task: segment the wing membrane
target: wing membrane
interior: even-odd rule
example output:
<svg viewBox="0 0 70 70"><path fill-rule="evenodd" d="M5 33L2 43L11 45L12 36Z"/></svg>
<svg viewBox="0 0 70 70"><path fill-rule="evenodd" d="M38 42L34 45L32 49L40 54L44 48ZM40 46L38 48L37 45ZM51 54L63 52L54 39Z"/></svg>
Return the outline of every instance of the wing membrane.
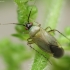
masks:
<svg viewBox="0 0 70 70"><path fill-rule="evenodd" d="M43 50L49 52L51 52L50 47L48 46L53 45L57 45L57 43L56 39L44 30L45 29L40 28L40 31L36 33L36 35L32 38L35 43Z"/></svg>

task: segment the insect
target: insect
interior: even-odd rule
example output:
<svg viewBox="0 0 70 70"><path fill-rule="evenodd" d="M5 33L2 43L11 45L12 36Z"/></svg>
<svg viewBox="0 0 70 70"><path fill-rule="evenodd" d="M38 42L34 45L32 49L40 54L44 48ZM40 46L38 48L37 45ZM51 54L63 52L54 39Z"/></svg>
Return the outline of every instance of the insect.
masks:
<svg viewBox="0 0 70 70"><path fill-rule="evenodd" d="M31 22L29 22L29 18L30 18L31 11L30 10L28 17L28 23L27 23L24 25L22 26L26 26L25 27L29 32L30 38L27 39L28 43L28 44L33 44L34 43L41 49L45 52L47 52L53 55L53 57L58 58L62 57L64 53L64 49L60 46L56 39L49 33L51 32L55 32L56 31L60 33L62 35L69 40L67 37L57 30L53 29L53 30L49 27L48 27L45 29L42 28L40 24L38 25L33 25L33 23ZM33 47L31 47L31 45L29 46L32 48L35 50ZM47 30L50 28L50 29L48 32ZM38 52L37 49L36 51ZM32 8L31 9L32 11ZM44 55L44 57L45 57L45 56Z"/></svg>
<svg viewBox="0 0 70 70"><path fill-rule="evenodd" d="M34 50L36 50L32 47L31 46L31 44L35 43L38 47L44 51L44 52L49 53L53 55L53 57L58 58L62 57L64 53L64 49L60 46L56 39L57 38L55 38L49 33L51 32L55 32L56 31L60 33L62 35L69 40L67 37L57 30L53 29L53 30L49 27L48 27L45 29L42 28L40 24L38 25L33 25L33 23L29 22L29 20L32 8L31 9L28 16L28 23L24 24L18 24L16 25L21 25L25 27L27 31L28 29L30 37L30 38L27 39L28 43L30 46L30 47L34 49ZM50 29L48 32L47 30L50 28ZM16 23L11 23L14 24ZM38 52L37 49L36 51ZM42 55L43 55L43 54L42 53ZM44 57L45 57L45 56L44 55Z"/></svg>

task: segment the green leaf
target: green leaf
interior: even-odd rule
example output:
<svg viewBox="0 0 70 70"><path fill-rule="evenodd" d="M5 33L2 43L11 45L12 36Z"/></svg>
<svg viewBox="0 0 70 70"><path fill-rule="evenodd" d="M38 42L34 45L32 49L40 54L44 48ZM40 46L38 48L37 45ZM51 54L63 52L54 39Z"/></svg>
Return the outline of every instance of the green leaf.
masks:
<svg viewBox="0 0 70 70"><path fill-rule="evenodd" d="M22 40L26 40L30 37L29 36L28 34L12 34L12 36L20 38Z"/></svg>
<svg viewBox="0 0 70 70"><path fill-rule="evenodd" d="M29 22L33 22L33 21L36 18L36 15L37 15L37 9L36 6L33 5L34 3L32 5L28 4L29 1L32 2L32 0L31 1L30 0L15 0L16 3L18 7L17 9L17 14L19 15L17 16L19 24L24 24L25 25L26 23L28 23L28 16L29 16L30 11L31 11L30 18L29 18ZM28 30L26 30L25 26L22 25L18 25L15 28L17 32L17 34L13 35L13 36L20 38L21 40L26 40L28 37L29 36ZM31 10L32 9L32 10ZM28 35L27 34L28 34Z"/></svg>
<svg viewBox="0 0 70 70"><path fill-rule="evenodd" d="M47 53L47 52L45 52L39 48L38 48L38 46L34 46L37 47L35 50L37 49L38 50L38 52L35 51L36 52L36 55L35 55L34 62L33 62L32 69L31 70L43 70L47 66L48 62L51 63L48 61L50 57L50 54ZM39 53L38 52L39 52Z"/></svg>
<svg viewBox="0 0 70 70"><path fill-rule="evenodd" d="M30 58L32 55L32 51L28 51L26 47L24 46L26 45L20 44L19 44L11 42L11 40L7 38L5 39L0 40L0 53L2 56L4 60L7 64L8 65L8 69L7 70L9 69L12 70L12 69L15 70L17 69L18 70L22 69L20 67L21 62L26 60Z"/></svg>

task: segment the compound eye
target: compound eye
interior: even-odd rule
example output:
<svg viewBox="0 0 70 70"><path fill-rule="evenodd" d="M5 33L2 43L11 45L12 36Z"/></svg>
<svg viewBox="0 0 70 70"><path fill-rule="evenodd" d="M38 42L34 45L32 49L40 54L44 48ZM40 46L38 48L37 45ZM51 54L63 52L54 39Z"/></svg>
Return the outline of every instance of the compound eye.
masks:
<svg viewBox="0 0 70 70"><path fill-rule="evenodd" d="M32 23L28 23L27 22L26 27L27 30L31 28L33 24Z"/></svg>

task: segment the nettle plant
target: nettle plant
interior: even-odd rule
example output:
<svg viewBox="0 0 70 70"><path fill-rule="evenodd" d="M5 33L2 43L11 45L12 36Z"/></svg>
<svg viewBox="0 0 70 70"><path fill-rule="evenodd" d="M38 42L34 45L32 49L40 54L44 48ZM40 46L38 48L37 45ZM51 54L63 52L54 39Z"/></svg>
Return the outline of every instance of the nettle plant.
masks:
<svg viewBox="0 0 70 70"><path fill-rule="evenodd" d="M29 37L29 33L28 30L24 29L26 28L22 26L22 24L25 25L25 23L28 23L28 16L30 11L31 11L30 18L29 17L29 22L33 22L33 24L37 25L35 23L37 22L34 22L36 18L38 11L37 7L34 5L35 0L14 0L17 5L17 13L18 21L19 25L15 25L17 26L15 27L16 33L14 34L11 35L15 37L16 37L22 40L22 41L25 40L26 42ZM69 64L70 60L70 56L68 55L64 55L62 58L58 59L53 58L52 57L52 56L48 54L48 53L43 51L40 49L39 49L37 45L33 45L34 48L35 46L38 51L38 52L36 52L34 59L34 60L31 70L44 70L45 68L48 64L48 62L49 62L51 66L51 70L69 70L70 68L70 62ZM47 9L45 21L42 25L43 25L43 28L45 28L49 26L53 29L55 29L57 26L58 19L59 17L63 2L63 0L44 0L47 5L46 4L47 8L46 11ZM70 42L61 35L58 35L60 36L56 39L62 44L62 46L65 52L66 49L67 51L70 50ZM70 38L70 34L69 30L70 32L70 27L68 27L64 30L64 34L65 34L67 38ZM15 66L19 67L16 62ZM13 66L9 69L13 70L17 70L15 69L11 69ZM49 60L51 58L52 58L53 59ZM41 53L38 53L39 51ZM44 58L45 55L46 58ZM46 21L47 18L47 23ZM38 0L40 1L42 0ZM20 68L16 68L18 69ZM36 1L37 3L37 0Z"/></svg>
<svg viewBox="0 0 70 70"><path fill-rule="evenodd" d="M57 27L57 24L61 9L62 8L63 0L56 0L58 1L54 0L43 0L45 1L47 5L47 10L46 8L47 11L45 21L45 22L42 24L44 29L46 27L49 26L53 29ZM30 19L29 21L34 23L38 10L36 6L34 5L29 4L29 2L33 1L33 2L36 0L15 0L16 3L18 7L17 10L18 17L18 21L20 24L24 24L28 22L27 19L28 21L28 17L30 10L31 10ZM47 62L51 63L46 59L47 58L49 59L51 56L47 53L44 52L38 48L36 49L45 56L46 56L46 58L45 59L42 55L36 52L36 53L32 67L32 69L30 70L42 70L47 66ZM17 32L18 33L12 35L15 36L23 40L26 40L29 36L28 31L23 28L23 26L18 26L18 24L15 28ZM54 70L59 69L57 70L62 69L66 70L66 69L70 67L69 66L70 65L68 62L68 65L65 69L65 64L64 66L62 63L62 67L60 67L61 65L60 63L61 63L63 59L66 65L66 62L70 61L70 60L66 61L68 57L69 60L70 56L65 56L63 57L59 60L61 62L57 63L53 58L53 62L51 59L52 65L53 63L52 68L53 70L56 69ZM64 46L62 46L64 50L70 50L70 45L69 47L70 43L69 45L70 42L67 40L61 35L58 37L59 42ZM68 27L64 30L64 34L69 38L70 38L70 31L69 33L70 27ZM22 32L27 32L27 34L26 34ZM46 18L47 19L47 23L46 20ZM34 45L35 47L37 46L35 45ZM31 9L32 8L32 11Z"/></svg>

